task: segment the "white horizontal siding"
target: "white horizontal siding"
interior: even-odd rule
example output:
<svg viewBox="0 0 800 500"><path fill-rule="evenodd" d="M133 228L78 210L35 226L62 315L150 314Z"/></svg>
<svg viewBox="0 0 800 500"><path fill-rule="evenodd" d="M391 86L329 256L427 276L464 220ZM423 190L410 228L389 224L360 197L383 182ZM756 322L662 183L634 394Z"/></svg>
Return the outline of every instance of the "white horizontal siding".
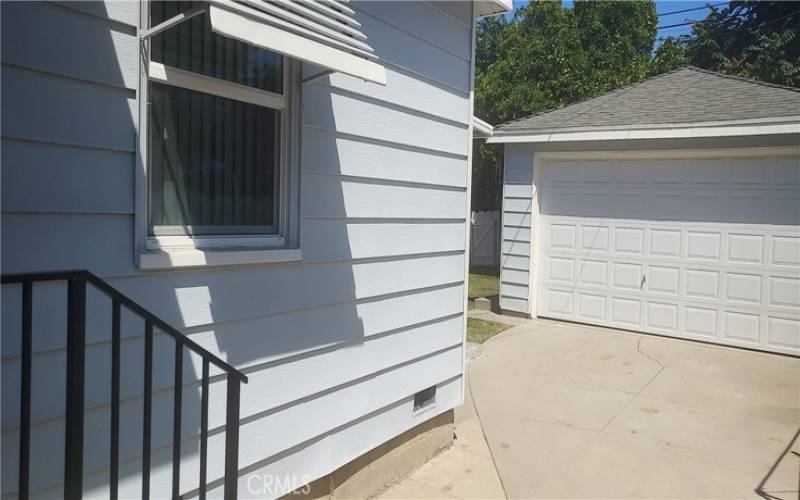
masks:
<svg viewBox="0 0 800 500"><path fill-rule="evenodd" d="M101 275L111 275L130 274L135 272L133 250L133 215L108 214L90 215L63 213L5 213L0 228L1 258L6 272L33 272L69 269L88 269ZM29 205L25 208L30 211L34 206ZM42 206L48 206L42 201Z"/></svg>
<svg viewBox="0 0 800 500"><path fill-rule="evenodd" d="M501 296L522 299L528 299L528 285L518 285L506 282L501 283Z"/></svg>
<svg viewBox="0 0 800 500"><path fill-rule="evenodd" d="M531 228L519 227L504 226L502 230L503 232L502 236L504 240L527 242L531 242Z"/></svg>
<svg viewBox="0 0 800 500"><path fill-rule="evenodd" d="M467 27L472 26L473 21L472 2L460 0L428 0L427 4L445 14L454 20Z"/></svg>
<svg viewBox="0 0 800 500"><path fill-rule="evenodd" d="M500 295L500 306L502 310L507 310L521 313L525 314L529 314L529 305L527 300L523 299L516 298L504 296Z"/></svg>
<svg viewBox="0 0 800 500"><path fill-rule="evenodd" d="M399 296L393 296L360 302L339 304L254 318L249 320L218 324L190 333L191 338L204 347L251 373L269 369L273 366L292 363L301 358L313 359L342 347L351 355L360 356L367 340L385 335L409 338L421 329L427 332L437 332L443 337L432 341L450 342L454 316L461 311L462 287L454 286ZM86 364L103 376L86 379L86 408L92 408L108 405L110 390L110 338L95 339L87 349ZM120 391L123 400L141 397L143 389L143 328L124 337L121 346L125 368ZM58 383L48 379L48 370L34 369L33 385L42 396L34 402L31 418L35 424L64 414L63 377L58 377ZM12 390L3 393L2 426L4 431L18 427L19 401L14 395L19 385L19 358L4 351L3 372L4 386ZM173 382L173 341L157 332L154 341L154 365L153 386L156 393L170 388ZM65 359L63 350L39 351L34 356L34 368L52 367L52 371L63 372ZM203 365L198 357L184 356L184 383L195 388ZM227 338L230 345L263 343L264 347L256 353L236 352L219 345L218 338ZM274 405L277 394L262 394L262 410ZM369 362L381 363L382 355L350 366L355 369ZM213 365L210 372L212 376L223 374ZM324 384L331 382L328 378L310 378ZM63 331L53 342L63 344ZM397 314L400 309L412 311L408 314ZM283 394L290 390L294 385L283 388ZM337 359L338 355L328 355L328 359ZM297 400L303 393L296 393Z"/></svg>
<svg viewBox="0 0 800 500"><path fill-rule="evenodd" d="M132 277L113 279L111 283L174 326L189 327L258 316L273 312L377 296L463 281L463 255L440 255L417 258L356 263L340 262L317 264L285 265Z"/></svg>
<svg viewBox="0 0 800 500"><path fill-rule="evenodd" d="M303 95L304 103L304 124L342 133L418 147L457 155L465 154L465 145L467 138L467 127L442 122L386 107L376 102L354 98L353 96L335 93L319 85L308 85Z"/></svg>
<svg viewBox="0 0 800 500"><path fill-rule="evenodd" d="M36 213L4 213L2 228L2 259L5 266L18 272L86 268L105 276L127 276L136 273L131 252L133 217L129 215L95 215ZM463 250L463 225L460 238L454 225L463 224L457 220L439 222L439 217L427 222L421 219L378 222L373 220L351 222L323 213L321 219L304 220L301 242L306 262L359 259ZM74 239L73 234L103 234L102 238ZM369 233L369 228L386 235L386 239L375 239ZM62 229L57 232L49 231L55 223ZM52 248L62 248L60 253L52 253ZM447 208L445 213L453 215L454 210ZM387 234L393 227L398 229L396 233ZM458 203L464 203L463 193ZM454 219L464 219L462 213ZM26 206L26 210L37 208ZM442 229L438 234L434 228Z"/></svg>
<svg viewBox="0 0 800 500"><path fill-rule="evenodd" d="M506 183L503 187L504 191L504 196L508 197L525 198L531 198L532 194L532 186L529 184L510 184Z"/></svg>
<svg viewBox="0 0 800 500"><path fill-rule="evenodd" d="M70 0L55 2L61 5L84 12L91 15L125 24L134 28L138 26L139 20L139 12L140 2L133 0Z"/></svg>
<svg viewBox="0 0 800 500"><path fill-rule="evenodd" d="M252 385L243 387L240 465L264 471L308 473L318 478L427 418L453 407L461 400L463 284L469 101L469 4L436 6L407 2L403 18L396 16L397 5L374 2L358 17L388 72L387 86L380 87L335 74L304 87L300 234L302 263L143 273L134 268L132 209L138 63L134 33L139 7L137 2L79 3L41 6L3 18L3 24L27 39L38 38L35 11L66 38L62 47L49 37L38 47L3 52L3 134L13 140L4 141L2 256L5 273L88 267L208 349L248 372ZM34 405L33 484L43 496L59 496L63 445L64 287L37 287L35 302L49 311L34 322ZM107 301L90 292L87 322L87 427L97 437L85 445L86 486L103 496L107 473L109 311ZM123 313L123 439L122 496L139 496L143 323ZM19 359L19 329L19 292L3 287L2 350L3 495L15 490L18 411ZM153 497L167 495L171 469L172 342L156 335ZM200 359L187 356L184 361L184 435L183 492L196 488ZM210 445L210 480L222 477L223 383L212 382L212 426L216 426ZM416 417L411 410L414 392L438 383L436 410ZM84 52L55 60L64 47ZM27 197L7 189L7 181L28 191Z"/></svg>
<svg viewBox="0 0 800 500"><path fill-rule="evenodd" d="M509 212L526 213L531 213L532 209L531 200L530 198L516 198L506 197L504 204L504 210Z"/></svg>
<svg viewBox="0 0 800 500"><path fill-rule="evenodd" d="M338 72L314 81L318 84L326 84L335 88L361 94L366 94L376 99L412 110L463 124L469 124L469 113L467 104L469 98L468 94L458 92L449 87L439 85L416 77L410 73L388 65L386 70L388 85L380 86ZM306 73L311 74L310 68Z"/></svg>
<svg viewBox="0 0 800 500"><path fill-rule="evenodd" d="M501 269L503 283L507 283L528 286L529 282L529 271L524 271L512 269Z"/></svg>
<svg viewBox="0 0 800 500"><path fill-rule="evenodd" d="M447 190L425 187L414 187L406 185L389 185L327 175L318 175L308 174L303 177L304 193L302 215L306 217L391 218L411 218L456 219L463 218L465 213L466 190Z"/></svg>
<svg viewBox="0 0 800 500"><path fill-rule="evenodd" d="M325 398L331 393L364 382L359 378L365 369L372 373L404 369L405 365L433 353L460 346L462 333L461 316L376 338L362 347L327 351L318 355L261 369L250 374L250 382L242 387L241 418L247 421L269 417L275 413L269 411L302 398L314 397ZM154 417L160 424L155 424L152 444L155 449L169 445L171 441L171 408L173 390L153 392ZM199 385L185 386L183 397L184 404L182 436L191 441L197 434L200 420L199 405ZM209 428L213 430L225 424L225 380L220 380L210 385L209 399L210 403ZM32 435L49 435L63 428L63 411L44 422L32 425ZM121 418L123 422L133 422L141 417L141 397L125 399L121 405ZM107 429L109 406L100 406L87 411L86 418L92 429ZM121 438L121 460L139 456L141 441L127 432ZM107 465L106 456L91 452L87 458L87 472ZM96 435L92 447L106 450L109 444L107 431ZM142 379L142 374L126 371L125 378ZM326 373L326 377L302 377L309 372ZM17 432L12 430L4 432L6 437Z"/></svg>
<svg viewBox="0 0 800 500"><path fill-rule="evenodd" d="M248 491L247 484L256 482L250 479L251 475L257 478L270 477L287 479L301 471L315 477L324 474L328 464L335 464L337 468L349 462L349 457L362 455L374 447L370 443L387 441L399 432L403 432L456 405L461 401L462 379L458 377L447 381L437 387L435 406L433 410L413 415L413 398L407 398L359 421L358 425L352 424L308 443L290 455L280 457L247 474L242 475L239 485L240 498L264 498L263 490ZM209 498L221 498L222 488L209 492ZM275 492L276 496L290 492L288 488ZM282 484L291 484L284 480Z"/></svg>
<svg viewBox="0 0 800 500"><path fill-rule="evenodd" d="M470 57L471 30L443 13L427 4L408 5L413 2L403 1L386 2L378 1L359 1L352 4L360 11L379 18L404 31L436 47L447 51L468 62Z"/></svg>
<svg viewBox="0 0 800 500"><path fill-rule="evenodd" d="M402 181L456 187L466 187L466 163L463 157L426 151L419 151L392 144L377 142L368 138L341 137L335 131L306 127L303 131L303 143L307 152L303 159L305 172L335 173L344 175L392 181Z"/></svg>
<svg viewBox="0 0 800 500"><path fill-rule="evenodd" d="M436 223L404 222L395 223L385 222L378 223L374 222L355 223L340 219L317 219L304 221L305 236L302 242L304 260L309 261L364 259L417 254L431 252L451 252L464 250L464 228L461 222Z"/></svg>
<svg viewBox="0 0 800 500"><path fill-rule="evenodd" d="M504 162L503 239L502 244L500 305L502 309L528 314L528 298L530 294L531 244L533 204L533 155L522 147L509 146L505 149Z"/></svg>
<svg viewBox="0 0 800 500"><path fill-rule="evenodd" d="M510 268L520 270L529 270L530 260L528 256L519 256L506 254L501 256L501 268Z"/></svg>
<svg viewBox="0 0 800 500"><path fill-rule="evenodd" d="M134 157L131 153L92 149L85 149L22 141L6 140L2 145L2 206L3 211L42 212L75 212L133 214ZM88 188L97 195L89 197L85 195Z"/></svg>
<svg viewBox="0 0 800 500"><path fill-rule="evenodd" d="M344 386L303 403L286 407L279 411L244 420L240 427L239 466L244 469L297 444L314 438L410 396L434 383L444 382L460 375L463 362L461 348L455 348L440 352L414 362L384 371L358 383ZM171 483L171 442L169 434L172 420L172 404L154 404L152 461L156 465L151 476L151 495L156 498L167 496ZM121 463L120 497L124 498L136 496L141 484L136 472L141 465L139 456L130 454L141 447L141 400L135 400L121 413L121 423L127 431L120 436L121 455L133 458ZM185 491L196 487L199 468L198 440L190 437L181 444L186 453L182 459L181 489ZM60 480L62 460L55 458L37 464L36 475L31 478L33 491L57 485ZM222 478L224 464L224 433L214 432L209 437L208 469L209 481ZM47 450L52 455L58 443L63 443L63 424L54 421L35 433L46 435L53 440L48 443L36 437L32 439L32 457L44 457ZM104 448L101 437L108 434L108 412L89 412L87 416L87 427L96 431L97 437L91 448ZM101 466L107 459L107 454L89 453L85 460L91 469L98 469L97 475L107 477L108 471ZM3 460L4 478L14 477L16 470L14 460ZM223 402L210 400L210 405ZM392 386L392 391L380 390ZM310 418L315 415L326 418Z"/></svg>
<svg viewBox="0 0 800 500"><path fill-rule="evenodd" d="M445 84L459 91L468 93L470 88L470 61L461 58L441 48L426 40L411 35L392 25L391 19L381 19L382 16L364 15L357 17L375 52L380 58L382 62L397 66L412 71L426 79ZM409 2L409 16L424 15L413 2Z"/></svg>
<svg viewBox="0 0 800 500"><path fill-rule="evenodd" d="M138 85L137 37L134 28L124 30L110 20L88 15L78 10L55 4L39 2L4 2L2 8L2 56L4 62L121 88L136 89ZM103 61L110 62L119 59L117 64L97 63Z"/></svg>
<svg viewBox="0 0 800 500"><path fill-rule="evenodd" d="M522 256L526 256L530 255L530 244L526 242L518 241L505 241L505 239L502 243L502 252L505 254L510 254Z"/></svg>
<svg viewBox="0 0 800 500"><path fill-rule="evenodd" d="M516 227L522 227L527 228L531 226L531 213L504 212L503 217L503 221L504 225Z"/></svg>
<svg viewBox="0 0 800 500"><path fill-rule="evenodd" d="M133 94L129 91L23 69L13 66L3 65L1 78L3 87L2 106L4 115L2 133L4 137L18 138L132 152L135 147L135 128L136 102Z"/></svg>

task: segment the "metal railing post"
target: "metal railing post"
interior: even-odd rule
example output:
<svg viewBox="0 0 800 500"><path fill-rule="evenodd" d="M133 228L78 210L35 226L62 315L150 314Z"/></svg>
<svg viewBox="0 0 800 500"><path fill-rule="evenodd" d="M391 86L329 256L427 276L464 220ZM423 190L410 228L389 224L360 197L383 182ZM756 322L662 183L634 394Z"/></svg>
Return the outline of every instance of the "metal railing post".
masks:
<svg viewBox="0 0 800 500"><path fill-rule="evenodd" d="M86 281L84 275L68 279L68 308L66 388L65 447L64 498L82 498L84 426L84 390L85 368L85 330L86 308Z"/></svg>
<svg viewBox="0 0 800 500"><path fill-rule="evenodd" d="M22 321L21 344L21 389L20 422L19 478L18 493L20 500L27 500L29 495L30 449L31 397L32 336L32 294L33 282L25 281L22 285Z"/></svg>
<svg viewBox="0 0 800 500"><path fill-rule="evenodd" d="M238 471L239 423L240 389L240 381L229 374L227 380L227 400L225 454L225 481L224 498L227 500L237 500Z"/></svg>

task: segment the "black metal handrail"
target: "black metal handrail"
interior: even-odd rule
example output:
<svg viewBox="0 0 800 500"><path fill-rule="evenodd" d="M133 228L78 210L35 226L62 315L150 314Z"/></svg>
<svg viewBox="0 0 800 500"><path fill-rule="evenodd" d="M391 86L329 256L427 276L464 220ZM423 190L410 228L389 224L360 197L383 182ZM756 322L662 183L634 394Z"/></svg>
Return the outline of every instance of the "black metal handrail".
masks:
<svg viewBox="0 0 800 500"><path fill-rule="evenodd" d="M20 284L22 288L20 444L19 457L19 499L29 499L31 395L33 288L35 282L54 281L67 281L67 362L66 387L64 498L82 498L83 488L84 401L86 319L86 285L90 284L112 299L112 323L110 485L110 498L118 499L119 467L119 432L121 312L123 307L143 319L145 324L144 393L142 459L142 497L148 500L150 493L150 475L153 363L153 327L173 338L175 342L174 382L172 498L180 498L180 458L182 405L183 347L200 356L203 361L202 378L200 448L200 476L199 495L202 500L206 498L208 415L209 367L214 364L226 374L227 383L224 492L225 499L235 499L237 495L239 427L239 400L241 383L247 383L247 377L229 364L202 347L103 280L87 270L65 271L2 275L0 280L3 285Z"/></svg>

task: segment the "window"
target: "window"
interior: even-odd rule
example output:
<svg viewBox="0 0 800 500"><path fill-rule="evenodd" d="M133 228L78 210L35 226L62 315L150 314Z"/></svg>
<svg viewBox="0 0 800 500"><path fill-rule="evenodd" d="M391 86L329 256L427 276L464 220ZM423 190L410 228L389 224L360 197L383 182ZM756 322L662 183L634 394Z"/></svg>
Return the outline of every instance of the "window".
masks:
<svg viewBox="0 0 800 500"><path fill-rule="evenodd" d="M287 148L289 71L282 55L215 34L211 31L207 15L198 15L151 37L149 51L147 101L148 132L147 143L147 248L162 248L168 246L284 246L287 221ZM156 25L194 6L188 2L150 2L150 26Z"/></svg>

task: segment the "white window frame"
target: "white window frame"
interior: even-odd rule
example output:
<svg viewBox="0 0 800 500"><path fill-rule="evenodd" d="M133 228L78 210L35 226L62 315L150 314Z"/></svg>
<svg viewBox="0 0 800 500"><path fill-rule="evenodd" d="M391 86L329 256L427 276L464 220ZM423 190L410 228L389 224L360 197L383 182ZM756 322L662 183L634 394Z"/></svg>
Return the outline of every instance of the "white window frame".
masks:
<svg viewBox="0 0 800 500"><path fill-rule="evenodd" d="M136 264L141 267L151 267L147 262L157 261L162 264L152 267L181 267L180 259L153 258L153 253L174 251L183 257L193 250L201 253L217 250L226 250L226 259L194 258L190 262L210 262L221 260L227 265L235 262L231 250L240 249L248 255L242 262L252 263L255 250L273 250L270 254L262 253L264 262L299 260L301 256L298 248L299 204L299 145L299 104L300 100L299 63L283 56L283 93L280 94L219 79L150 61L150 37L140 42L140 75L138 92L139 126L137 141L137 166L135 228ZM149 131L148 87L152 81L273 109L281 113L280 148L278 199L278 234L226 234L197 236L185 235L149 235L150 208L149 195ZM140 27L145 31L150 25L150 1L140 2Z"/></svg>

